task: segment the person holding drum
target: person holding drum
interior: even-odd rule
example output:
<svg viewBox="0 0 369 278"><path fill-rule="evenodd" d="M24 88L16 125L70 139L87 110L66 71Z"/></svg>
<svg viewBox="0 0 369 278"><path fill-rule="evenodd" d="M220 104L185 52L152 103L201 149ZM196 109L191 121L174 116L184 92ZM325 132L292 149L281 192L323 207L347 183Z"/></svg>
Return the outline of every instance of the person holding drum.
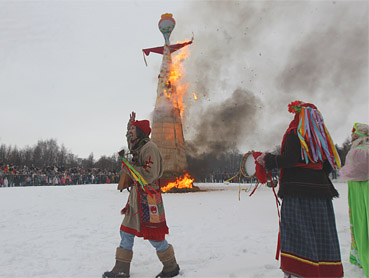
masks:
<svg viewBox="0 0 369 278"><path fill-rule="evenodd" d="M264 153L255 159L269 171L276 168L280 168L280 187L277 195L282 199L279 243L281 259L281 268L284 273L284 277L343 277L343 269L332 201L333 198L339 195L328 176L332 169L340 166L340 161L337 152L325 125L321 114L313 104L296 101L288 105L289 111L295 115L283 137L280 156L268 153Z"/></svg>

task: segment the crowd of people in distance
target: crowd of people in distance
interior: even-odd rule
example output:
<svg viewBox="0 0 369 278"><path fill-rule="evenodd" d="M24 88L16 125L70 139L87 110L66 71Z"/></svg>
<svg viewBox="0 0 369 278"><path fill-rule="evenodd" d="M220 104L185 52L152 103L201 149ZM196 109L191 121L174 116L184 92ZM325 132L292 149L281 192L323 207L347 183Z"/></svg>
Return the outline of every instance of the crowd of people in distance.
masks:
<svg viewBox="0 0 369 278"><path fill-rule="evenodd" d="M108 170L96 168L86 169L79 167L69 168L58 166L50 166L42 168L22 166L11 165L4 163L0 163L0 187L27 186L59 185L95 184L114 183L118 183L119 177L119 170L111 169Z"/></svg>
<svg viewBox="0 0 369 278"><path fill-rule="evenodd" d="M40 169L41 168L22 166L23 167L0 163L0 187L25 186L61 185L95 184L118 183L119 179L119 170L113 169L106 170L106 169L93 168L85 169L80 167L68 168L57 166L51 166ZM204 177L196 180L197 182L204 183L222 183L226 182L233 183L255 183L257 178L253 177L250 178L240 175L238 171L229 169L225 170L220 169L212 171ZM273 177L277 177L279 172L273 172ZM332 179L336 179L338 176L332 173Z"/></svg>

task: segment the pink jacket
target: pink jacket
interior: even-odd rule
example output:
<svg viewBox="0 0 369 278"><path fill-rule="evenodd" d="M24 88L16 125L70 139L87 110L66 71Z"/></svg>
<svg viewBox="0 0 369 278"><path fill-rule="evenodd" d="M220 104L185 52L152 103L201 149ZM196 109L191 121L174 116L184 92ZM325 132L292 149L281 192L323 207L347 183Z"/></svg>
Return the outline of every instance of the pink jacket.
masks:
<svg viewBox="0 0 369 278"><path fill-rule="evenodd" d="M369 151L367 147L363 146L360 146L353 148L349 151L347 155L345 164L339 171L342 180L359 181L365 181L369 179Z"/></svg>

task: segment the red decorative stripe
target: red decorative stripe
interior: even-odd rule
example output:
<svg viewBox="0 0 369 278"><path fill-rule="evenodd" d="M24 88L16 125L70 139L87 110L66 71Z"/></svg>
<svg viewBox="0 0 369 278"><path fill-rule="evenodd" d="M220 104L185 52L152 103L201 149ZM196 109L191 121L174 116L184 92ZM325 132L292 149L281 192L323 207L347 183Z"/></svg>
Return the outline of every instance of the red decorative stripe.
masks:
<svg viewBox="0 0 369 278"><path fill-rule="evenodd" d="M162 227L158 228L154 228L146 227L142 226L141 228L141 232L140 232L135 229L134 229L121 225L120 230L134 235L138 237L143 237L144 239L158 241L163 241L165 238L165 234L169 234L169 230L166 225Z"/></svg>
<svg viewBox="0 0 369 278"><path fill-rule="evenodd" d="M299 163L295 165L295 167L311 169L316 170L322 170L323 168L323 163L320 161L316 162L318 163L309 163L307 164L303 163Z"/></svg>
<svg viewBox="0 0 369 278"><path fill-rule="evenodd" d="M336 278L343 277L343 269L341 261L313 261L309 259L301 257L285 252L281 252L281 269L287 272L294 273L300 276L307 277L329 277Z"/></svg>
<svg viewBox="0 0 369 278"><path fill-rule="evenodd" d="M169 230L165 223L164 222L164 226L158 227L154 227L154 228L141 225L141 231L145 240L146 239L157 241L163 241L165 238L165 234L169 234Z"/></svg>

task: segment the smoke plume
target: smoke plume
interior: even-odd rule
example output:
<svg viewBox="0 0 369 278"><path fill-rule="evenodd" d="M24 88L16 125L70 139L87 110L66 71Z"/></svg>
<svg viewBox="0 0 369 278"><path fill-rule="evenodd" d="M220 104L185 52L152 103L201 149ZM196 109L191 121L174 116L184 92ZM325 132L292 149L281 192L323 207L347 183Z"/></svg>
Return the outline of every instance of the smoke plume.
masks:
<svg viewBox="0 0 369 278"><path fill-rule="evenodd" d="M194 156L202 155L206 153L214 154L218 156L227 152L227 151L236 149L238 145L246 134L246 130L252 130L255 126L257 121L255 116L260 108L260 101L255 95L248 91L241 89L236 89L231 96L223 102L216 104L212 104L205 110L199 112L198 119L195 128L196 132L194 138L187 141L187 151L189 155Z"/></svg>
<svg viewBox="0 0 369 278"><path fill-rule="evenodd" d="M177 24L173 37L180 40L194 32L195 41L190 47L191 54L186 62L186 80L190 85L189 90L196 92L199 97L197 102L187 102L184 116L185 136L187 143L187 148L192 156L216 155L237 148L244 152L254 149L263 151L272 149L281 142L282 136L292 117L287 111L287 106L291 101L298 100L314 103L322 113L335 143L343 142L355 119L346 116L347 105L355 104L357 115L361 115L365 123L369 104L368 91L368 2L314 1L210 1L192 2L188 10L175 16Z"/></svg>

